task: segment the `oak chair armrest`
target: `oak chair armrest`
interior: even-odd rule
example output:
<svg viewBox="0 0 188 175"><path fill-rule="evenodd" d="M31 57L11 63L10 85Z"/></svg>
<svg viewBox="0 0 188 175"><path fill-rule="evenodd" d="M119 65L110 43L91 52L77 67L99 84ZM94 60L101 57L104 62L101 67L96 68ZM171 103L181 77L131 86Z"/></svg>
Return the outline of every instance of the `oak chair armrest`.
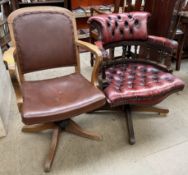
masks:
<svg viewBox="0 0 188 175"><path fill-rule="evenodd" d="M95 55L95 59L96 59L93 69L91 78L91 82L94 86L98 86L98 76L101 63L103 59L102 54L102 53L98 47L90 43L78 40L76 40L76 45L85 49L89 51Z"/></svg>
<svg viewBox="0 0 188 175"><path fill-rule="evenodd" d="M10 48L6 51L4 52L3 56L3 60L5 63L8 69L10 76L11 80L16 96L17 103L19 110L20 111L21 111L21 107L23 103L23 99L22 95L19 81L17 76L17 72L16 65L14 59L14 53L15 49L16 48L12 47Z"/></svg>
<svg viewBox="0 0 188 175"><path fill-rule="evenodd" d="M10 70L15 70L15 66L14 55L13 57L15 49L14 47L10 47L8 50L3 53L3 60L6 65L7 69Z"/></svg>

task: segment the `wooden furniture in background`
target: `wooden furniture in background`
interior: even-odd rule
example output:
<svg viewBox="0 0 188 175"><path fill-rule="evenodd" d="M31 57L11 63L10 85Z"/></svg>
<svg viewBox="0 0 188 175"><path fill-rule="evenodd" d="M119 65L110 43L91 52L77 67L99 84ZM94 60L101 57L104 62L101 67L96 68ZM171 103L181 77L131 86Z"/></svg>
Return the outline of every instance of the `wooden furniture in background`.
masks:
<svg viewBox="0 0 188 175"><path fill-rule="evenodd" d="M7 49L9 48L9 44L10 40L9 32L7 22L7 20L6 20L8 16L11 12L12 10L11 5L9 0L4 0L0 1L1 16L0 21L0 47L1 47L3 52Z"/></svg>
<svg viewBox="0 0 188 175"><path fill-rule="evenodd" d="M183 58L187 59L188 57L188 1L187 3L182 11L181 10L179 17L180 15L180 26L182 30L183 30L185 34L183 40L183 44L181 50L182 58L185 59Z"/></svg>
<svg viewBox="0 0 188 175"><path fill-rule="evenodd" d="M12 11L12 7L10 1L11 0L1 0L0 3L1 8L2 6L3 12L5 17L9 17L8 16L11 12Z"/></svg>
<svg viewBox="0 0 188 175"><path fill-rule="evenodd" d="M184 3L185 5L185 0L145 0L145 5L144 10L150 12L152 16L149 22L149 34L161 36L166 37L171 39L175 39L175 37L178 41L180 46L179 46L176 59L176 70L179 70L180 68L180 58L181 54L180 52L180 48L182 44L183 32L177 30L178 25L178 15L181 10L182 10ZM153 55L156 57L158 56L154 53Z"/></svg>
<svg viewBox="0 0 188 175"><path fill-rule="evenodd" d="M188 57L187 51L185 50L188 50L188 35L185 39L184 46L183 47L183 51L186 53L183 53L183 57ZM188 11L188 0L187 3L182 11L180 15L180 17L183 16L188 16L186 15ZM180 27L181 25L181 21L180 22ZM184 28L184 25L181 27ZM181 20L181 18L179 19Z"/></svg>
<svg viewBox="0 0 188 175"><path fill-rule="evenodd" d="M155 35L163 36L165 37L172 38L173 33L175 32L176 28L174 24L176 23L176 19L178 18L178 14L181 9L182 5L183 5L185 0L146 0L144 10L151 13L152 16L149 22L149 33Z"/></svg>
<svg viewBox="0 0 188 175"><path fill-rule="evenodd" d="M184 33L181 46L180 49L180 54L181 54L179 58L179 69L180 67L181 59L184 58L188 58L188 11L183 11L179 13L180 19L180 21L181 27Z"/></svg>
<svg viewBox="0 0 188 175"><path fill-rule="evenodd" d="M2 52L3 52L9 48L10 37L8 27L7 21L5 20L1 21L0 19L0 47L2 48Z"/></svg>
<svg viewBox="0 0 188 175"><path fill-rule="evenodd" d="M144 9L144 0L134 0L136 1L132 0L114 0L113 3L113 7L114 7L112 11L112 13L128 12L133 11L139 11ZM92 8L92 14L91 14L93 17L94 13L99 14L105 14L105 12L101 11L99 10L101 9Z"/></svg>
<svg viewBox="0 0 188 175"><path fill-rule="evenodd" d="M143 10L145 4L145 0L125 0L126 4L126 6L124 8L124 12L134 11L138 11Z"/></svg>
<svg viewBox="0 0 188 175"><path fill-rule="evenodd" d="M24 0L11 0L12 6L13 6L13 10L15 10L19 8L25 7L36 6L54 6L65 7L67 5L66 2L68 0L29 0L27 3L27 0L23 1Z"/></svg>
<svg viewBox="0 0 188 175"><path fill-rule="evenodd" d="M89 27L87 23L88 18L91 16L91 8L96 7L94 8L99 9L103 11L104 12L110 12L111 14L111 8L112 10L113 6L115 0L70 0L68 3L68 5L73 12L76 18L76 22L78 31L79 39L86 40L84 41L89 41Z"/></svg>

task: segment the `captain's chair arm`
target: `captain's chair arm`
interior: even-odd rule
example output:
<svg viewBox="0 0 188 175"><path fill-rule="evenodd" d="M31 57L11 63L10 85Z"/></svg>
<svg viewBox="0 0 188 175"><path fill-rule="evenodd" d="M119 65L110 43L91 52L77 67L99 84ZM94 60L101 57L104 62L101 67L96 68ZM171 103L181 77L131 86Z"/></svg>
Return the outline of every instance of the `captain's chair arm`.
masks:
<svg viewBox="0 0 188 175"><path fill-rule="evenodd" d="M169 39L164 37L155 36L151 35L148 35L148 43L153 45L157 45L162 48L166 49L168 52L172 53L176 53L176 52L178 48L178 42L174 40Z"/></svg>
<svg viewBox="0 0 188 175"><path fill-rule="evenodd" d="M78 40L76 40L76 45L89 51L95 55L95 59L96 59L93 69L91 79L91 83L96 86L98 86L98 76L101 63L103 59L102 55L103 57L102 53L98 47L90 43Z"/></svg>
<svg viewBox="0 0 188 175"><path fill-rule="evenodd" d="M4 52L3 56L3 60L5 63L8 69L10 76L13 86L16 96L17 104L18 104L19 112L21 109L21 107L23 103L23 99L22 95L19 81L17 76L16 65L14 59L14 53L15 49L16 48L12 47L10 48L6 51Z"/></svg>

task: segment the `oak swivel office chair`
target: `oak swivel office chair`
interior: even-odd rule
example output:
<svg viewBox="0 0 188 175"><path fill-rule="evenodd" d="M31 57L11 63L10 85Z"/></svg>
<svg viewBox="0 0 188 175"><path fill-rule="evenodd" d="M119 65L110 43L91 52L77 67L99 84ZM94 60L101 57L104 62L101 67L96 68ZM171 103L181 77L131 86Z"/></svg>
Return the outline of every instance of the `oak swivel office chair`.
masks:
<svg viewBox="0 0 188 175"><path fill-rule="evenodd" d="M13 44L15 48L14 55L17 70L11 70L10 72L15 91L16 91L18 107L21 114L22 120L25 125L22 130L24 132L37 132L49 129L53 130L52 140L48 156L45 162L44 169L46 172L50 170L55 154L58 142L60 131L63 130L83 137L98 140L102 137L94 133L85 131L72 120L72 117L91 111L105 104L105 97L101 91L96 86L96 74L98 74L98 68L95 66L92 73L91 83L83 77L80 72L80 64L78 47L83 47L96 55L97 59L96 65L100 64L101 58L101 53L97 47L91 44L78 40L77 36L75 20L72 13L69 10L57 7L31 7L29 8L24 8L14 11L8 18L9 27ZM23 75L36 71L67 66L75 66L75 72L69 75L64 76L51 79L47 79L38 81L27 81Z"/></svg>

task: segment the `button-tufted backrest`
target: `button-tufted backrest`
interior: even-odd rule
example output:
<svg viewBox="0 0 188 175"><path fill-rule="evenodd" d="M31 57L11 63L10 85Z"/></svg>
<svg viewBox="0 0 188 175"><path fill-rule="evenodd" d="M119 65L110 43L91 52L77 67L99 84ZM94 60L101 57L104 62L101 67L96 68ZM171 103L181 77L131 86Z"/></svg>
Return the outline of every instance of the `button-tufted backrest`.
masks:
<svg viewBox="0 0 188 175"><path fill-rule="evenodd" d="M100 35L100 40L105 44L119 41L128 40L147 40L148 35L147 28L147 21L150 14L146 12L132 12L128 13L121 13L106 15L99 15L91 17L88 21L91 25L94 24L99 31Z"/></svg>

